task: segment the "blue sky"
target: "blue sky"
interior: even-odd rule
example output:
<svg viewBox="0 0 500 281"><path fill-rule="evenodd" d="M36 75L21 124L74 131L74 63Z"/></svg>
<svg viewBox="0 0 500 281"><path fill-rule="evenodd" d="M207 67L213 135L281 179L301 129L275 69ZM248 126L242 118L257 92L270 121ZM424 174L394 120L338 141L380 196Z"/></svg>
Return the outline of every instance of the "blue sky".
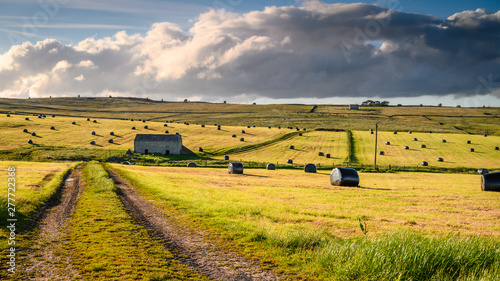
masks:
<svg viewBox="0 0 500 281"><path fill-rule="evenodd" d="M304 5L304 1L282 0L258 1L242 0L187 1L133 0L112 0L106 1L90 0L0 0L0 56L7 53L12 47L28 41L34 44L49 38L54 39L63 46L76 46L86 39L100 40L107 37L111 38L121 31L125 31L128 36L139 33L142 39L153 30L152 25L156 23L175 23L187 36L194 24L200 22L200 15L206 14L210 9L222 9L242 15L248 15L255 11L262 11L269 6L292 6L300 8ZM437 89L439 94L434 95L427 88L418 93L411 92L407 95L383 94L402 88L398 86L391 88L384 86L372 98L389 99L393 103L417 103L434 104L436 101L451 105L460 103L465 106L478 106L484 103L491 105L500 106L500 102L496 95L498 72L489 71L496 65L490 65L482 70L467 74L472 82L467 89ZM483 8L494 13L500 10L500 1L492 0L464 1L396 0L384 0L382 1L364 1L363 3L377 5L384 8L395 9L406 14L409 19L414 14L434 17L443 20L456 13ZM310 104L319 101L332 102L357 102L365 98L363 89L352 95L327 94L317 95L313 94L285 96L263 93L272 91L274 85L254 91L246 87L240 92L233 95L235 100L270 102L278 101L291 102L299 100ZM196 93L196 89L188 89L175 82L176 91L169 94L166 98L182 98L187 95L193 99L214 100L214 95L205 95ZM18 88L0 90L0 96L17 96L22 97L34 91L24 89L22 94ZM382 44L393 40L390 35L385 35L382 39L366 40L365 44L380 48ZM470 91L478 90L485 94L489 91L491 95L471 98ZM359 1L332 1L324 0L324 4L345 3L359 3ZM76 81L90 81L87 74L75 77ZM83 89L90 94L103 94L103 90ZM147 89L153 96L160 96L161 88L153 90ZM410 73L404 78L418 84L412 77L419 74ZM31 83L39 88L39 81L30 74ZM428 63L418 64L424 73ZM218 83L212 91L224 91ZM146 68L154 63L139 65L137 69ZM240 88L236 85L225 91L230 92ZM122 89L114 89L110 92L127 93ZM13 72L8 75L4 73L5 79L12 79ZM155 66L155 75L159 76L160 70ZM222 99L231 99L231 95L227 93ZM158 85L163 85L161 79L157 77ZM2 78L2 68L0 64L0 83ZM72 61L65 57L58 61ZM437 65L430 68L444 69ZM322 72L315 68L316 75ZM376 60L369 60L366 64L370 64ZM66 91L60 95L71 95ZM494 41L494 48L500 47ZM54 70L55 65L51 65L50 69ZM41 71L38 79L43 76ZM495 64L495 58L490 62ZM222 75L220 70L216 75ZM242 83L248 80L248 75ZM285 82L278 80L277 84ZM289 51L298 51L293 48ZM3 63L9 62L6 58ZM349 88L345 87L338 91Z"/></svg>

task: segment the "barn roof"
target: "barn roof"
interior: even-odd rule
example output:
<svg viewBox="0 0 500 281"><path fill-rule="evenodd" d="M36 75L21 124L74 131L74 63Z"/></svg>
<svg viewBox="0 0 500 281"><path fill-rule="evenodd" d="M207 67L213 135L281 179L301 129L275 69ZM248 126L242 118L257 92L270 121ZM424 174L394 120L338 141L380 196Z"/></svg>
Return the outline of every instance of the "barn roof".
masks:
<svg viewBox="0 0 500 281"><path fill-rule="evenodd" d="M157 134L137 134L134 140L135 141L153 141L164 142L181 141L181 136L179 135L158 134Z"/></svg>

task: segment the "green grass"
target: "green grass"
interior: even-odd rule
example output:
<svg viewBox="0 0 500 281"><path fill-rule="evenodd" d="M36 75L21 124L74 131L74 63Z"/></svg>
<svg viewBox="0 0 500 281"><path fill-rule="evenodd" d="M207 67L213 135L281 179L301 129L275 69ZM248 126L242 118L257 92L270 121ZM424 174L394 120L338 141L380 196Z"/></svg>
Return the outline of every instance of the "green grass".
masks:
<svg viewBox="0 0 500 281"><path fill-rule="evenodd" d="M124 166L112 165L155 204L185 223L206 230L214 237L222 238L225 246L262 260L268 266L296 277L311 280L399 280L433 280L494 280L499 277L499 245L500 229L496 222L500 214L499 193L480 192L478 175L413 173L360 173L362 188L334 187L329 184L328 173L307 174L296 170L247 170L244 175L230 175L223 169L198 169ZM358 218L367 223L368 233L367 239L359 229Z"/></svg>
<svg viewBox="0 0 500 281"><path fill-rule="evenodd" d="M150 237L144 227L135 224L124 208L119 199L113 182L101 165L95 162L89 162L85 168L82 175L86 185L81 197L72 215L67 231L69 241L65 244L66 254L70 256L74 266L79 272L81 277L86 280L207 280L205 278L174 259L174 255L164 248L161 241Z"/></svg>

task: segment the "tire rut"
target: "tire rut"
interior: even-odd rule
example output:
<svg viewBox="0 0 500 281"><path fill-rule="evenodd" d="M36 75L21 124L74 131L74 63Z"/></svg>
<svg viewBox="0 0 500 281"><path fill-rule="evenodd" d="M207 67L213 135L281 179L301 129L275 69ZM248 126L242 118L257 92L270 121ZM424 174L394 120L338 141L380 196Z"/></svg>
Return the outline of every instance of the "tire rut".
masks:
<svg viewBox="0 0 500 281"><path fill-rule="evenodd" d="M108 169L108 174L114 181L121 200L135 221L151 230L153 236L161 238L164 241L166 248L173 252L178 260L204 275L212 279L219 280L242 280L284 280L285 278L275 275L271 270L262 270L257 262L246 259L233 252L228 252L221 249L205 239L202 234L186 227L181 227L173 223L164 212L140 196L135 192L135 188L117 173Z"/></svg>
<svg viewBox="0 0 500 281"><path fill-rule="evenodd" d="M77 270L73 268L71 261L69 257L60 257L58 253L62 251L62 243L64 243L66 236L63 230L83 190L83 183L80 176L83 165L76 169L66 178L61 190L60 200L56 199L49 203L49 209L42 213L39 225L40 229L38 235L34 238L36 241L35 245L28 251L23 263L25 264L23 280L74 280L78 275Z"/></svg>

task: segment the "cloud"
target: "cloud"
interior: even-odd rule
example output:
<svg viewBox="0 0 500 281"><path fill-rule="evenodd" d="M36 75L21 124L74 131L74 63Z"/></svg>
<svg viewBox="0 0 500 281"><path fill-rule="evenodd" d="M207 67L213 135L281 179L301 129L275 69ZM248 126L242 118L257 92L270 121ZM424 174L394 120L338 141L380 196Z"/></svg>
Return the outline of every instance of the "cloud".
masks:
<svg viewBox="0 0 500 281"><path fill-rule="evenodd" d="M0 56L0 96L48 96L85 94L103 97L109 93L170 99L194 97L205 100L245 97L245 99L270 98L275 99L349 97L413 97L427 95L443 96L452 94L458 97L491 94L499 96L500 42L500 11L495 13L480 9L455 14L444 20L426 15L405 13L369 4L327 4L316 0L304 1L301 7L268 7L263 10L241 14L220 10L209 10L199 15L190 30L186 31L176 24L165 22L153 24L146 34L130 34L122 30L113 36L99 39L88 38L75 45L63 45L58 40L47 39L36 44L26 43L15 46ZM485 76L492 79L478 79Z"/></svg>

